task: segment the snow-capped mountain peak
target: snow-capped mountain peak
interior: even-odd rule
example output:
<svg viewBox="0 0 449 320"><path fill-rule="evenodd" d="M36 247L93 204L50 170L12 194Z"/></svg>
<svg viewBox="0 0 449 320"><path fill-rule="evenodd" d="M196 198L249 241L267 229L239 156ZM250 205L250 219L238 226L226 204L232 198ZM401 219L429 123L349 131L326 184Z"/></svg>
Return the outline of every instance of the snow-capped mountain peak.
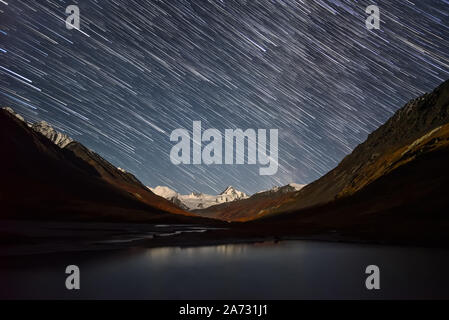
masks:
<svg viewBox="0 0 449 320"><path fill-rule="evenodd" d="M51 125L44 121L40 121L40 122L33 124L32 127L35 131L40 133L49 139L61 148L63 148L73 141L71 138L66 135L55 130Z"/></svg>
<svg viewBox="0 0 449 320"><path fill-rule="evenodd" d="M226 196L233 196L237 198L238 199L243 198L248 196L243 192L236 190L233 186L229 186L219 195Z"/></svg>
<svg viewBox="0 0 449 320"><path fill-rule="evenodd" d="M232 186L228 186L222 193L219 193L223 195L224 194L230 194L234 192L235 190Z"/></svg>
<svg viewBox="0 0 449 320"><path fill-rule="evenodd" d="M295 191L299 191L300 190L307 185L305 184L290 183L287 185L295 189Z"/></svg>
<svg viewBox="0 0 449 320"><path fill-rule="evenodd" d="M164 186L158 186L154 188L148 187L152 192L162 197L170 200L170 198L175 197L177 197L179 194L175 191L168 187Z"/></svg>
<svg viewBox="0 0 449 320"><path fill-rule="evenodd" d="M217 195L212 195L194 192L189 194L185 195L180 194L166 186L158 186L154 188L149 188L152 192L173 202L178 204L181 203L190 210L207 208L213 205L247 198L248 197L244 192L239 191L232 187L228 187L221 193Z"/></svg>
<svg viewBox="0 0 449 320"><path fill-rule="evenodd" d="M181 194L166 186L158 186L153 188L148 187L152 192L173 202L179 206L189 210L204 209L215 205L234 201L238 200L247 199L249 196L243 192L236 189L232 186L226 187L224 191L217 195L212 195L194 192L185 195ZM272 196L273 194L294 192L302 189L305 185L301 184L291 183L284 186L276 186L271 189L256 193L257 196Z"/></svg>
<svg viewBox="0 0 449 320"><path fill-rule="evenodd" d="M286 193L298 191L302 189L302 188L306 186L305 184L289 183L289 184L282 186L274 186L273 188L266 190L261 191L256 193L255 195L271 195L275 193Z"/></svg>
<svg viewBox="0 0 449 320"><path fill-rule="evenodd" d="M13 110L11 107L5 107L1 108L7 111L13 115L20 120L24 122L26 122L24 118Z"/></svg>
<svg viewBox="0 0 449 320"><path fill-rule="evenodd" d="M19 114L15 112L12 108L8 107L1 108L7 111L25 123L29 127L30 127L35 131L43 135L61 148L63 148L73 141L70 137L65 134L59 132L54 129L51 125L44 121L41 121L36 123L32 123L28 122Z"/></svg>
<svg viewBox="0 0 449 320"><path fill-rule="evenodd" d="M192 198L201 198L205 195L203 193L193 192L192 191L189 195L185 195L185 197Z"/></svg>

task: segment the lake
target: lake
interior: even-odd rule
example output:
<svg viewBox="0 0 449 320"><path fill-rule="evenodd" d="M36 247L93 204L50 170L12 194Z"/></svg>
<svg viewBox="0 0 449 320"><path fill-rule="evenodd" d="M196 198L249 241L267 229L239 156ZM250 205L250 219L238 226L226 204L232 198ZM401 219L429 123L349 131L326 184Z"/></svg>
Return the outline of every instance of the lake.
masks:
<svg viewBox="0 0 449 320"><path fill-rule="evenodd" d="M307 241L285 241L279 243L239 244L184 248L171 247L146 249L142 248L133 248L114 250L26 255L2 257L0 265L0 298L129 299L348 299L449 298L449 282L447 274L449 267L449 250L436 249ZM69 291L65 287L65 267L72 264L80 268L81 289ZM367 290L365 286L365 270L368 265L377 265L380 269L380 290Z"/></svg>

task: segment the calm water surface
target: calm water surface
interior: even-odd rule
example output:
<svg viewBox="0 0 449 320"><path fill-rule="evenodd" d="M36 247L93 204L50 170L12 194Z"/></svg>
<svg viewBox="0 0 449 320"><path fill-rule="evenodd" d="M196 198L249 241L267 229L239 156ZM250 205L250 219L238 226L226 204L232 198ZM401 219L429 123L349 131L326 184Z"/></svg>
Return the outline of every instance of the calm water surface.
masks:
<svg viewBox="0 0 449 320"><path fill-rule="evenodd" d="M84 298L157 299L283 299L414 298L449 298L449 282L447 274L449 267L449 250L435 249L301 241L288 241L276 244L221 245L217 246L188 248L127 249L119 251L57 253L10 257L3 257L0 266L0 298ZM65 287L65 267L70 264L78 265L81 271L81 290L69 292ZM381 273L380 290L368 291L365 287L365 267L372 264L379 266Z"/></svg>

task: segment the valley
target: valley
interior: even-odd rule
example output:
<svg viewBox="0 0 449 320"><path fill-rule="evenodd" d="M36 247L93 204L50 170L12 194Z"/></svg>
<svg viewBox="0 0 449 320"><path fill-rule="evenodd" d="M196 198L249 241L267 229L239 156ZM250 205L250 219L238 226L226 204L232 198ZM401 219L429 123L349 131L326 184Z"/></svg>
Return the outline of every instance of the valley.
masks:
<svg viewBox="0 0 449 320"><path fill-rule="evenodd" d="M104 222L207 226L204 232L180 232L176 230L167 237L144 238L122 243L147 247L161 246L204 245L220 243L275 241L290 239L318 239L322 240L409 244L432 246L447 246L449 222L446 212L448 201L446 187L449 180L447 165L449 157L449 80L433 91L409 102L381 127L375 131L334 169L319 179L307 185L291 184L256 193L250 196L230 186L218 195L195 194L182 195L165 186L146 187L133 175L113 165L81 144L55 132L49 125L31 125L10 109L0 110L1 131L1 148L8 151L8 157L2 157L1 164L6 173L1 187L2 219L19 220L82 222L87 224ZM23 236L4 230L3 242ZM28 164L31 157L34 165Z"/></svg>

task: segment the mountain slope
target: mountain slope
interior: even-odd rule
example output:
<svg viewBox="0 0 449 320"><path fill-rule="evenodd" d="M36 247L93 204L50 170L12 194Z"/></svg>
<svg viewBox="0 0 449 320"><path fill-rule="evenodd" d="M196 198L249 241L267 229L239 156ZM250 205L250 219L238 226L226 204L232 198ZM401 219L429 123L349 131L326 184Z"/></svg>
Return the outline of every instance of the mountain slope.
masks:
<svg viewBox="0 0 449 320"><path fill-rule="evenodd" d="M87 148L78 142L72 142L65 147L65 149L71 151L74 155L94 168L101 179L127 192L143 202L158 209L173 213L191 215L186 212L166 199L154 194L133 175L125 171L114 166L97 154Z"/></svg>
<svg viewBox="0 0 449 320"><path fill-rule="evenodd" d="M349 196L340 197L334 201L298 210L284 211L280 214L272 214L245 224L246 232L251 231L252 236L269 236L281 237L317 235L324 239L350 239L391 243L405 243L410 244L447 246L449 242L449 217L447 213L449 202L447 187L449 183L449 171L447 165L449 161L449 123L414 144L410 149L406 148L398 153L399 157L393 162L393 166L381 176Z"/></svg>
<svg viewBox="0 0 449 320"><path fill-rule="evenodd" d="M182 195L180 195L175 191L165 186L158 186L154 188L146 187L149 189L155 194L166 199L174 204L178 207L182 209L187 211L191 209L183 203L179 198Z"/></svg>
<svg viewBox="0 0 449 320"><path fill-rule="evenodd" d="M191 215L166 200L153 194L138 181L135 177L116 168L106 161L77 142L71 142L64 148L59 147L43 135L30 128L28 124L7 110L0 109L0 149L4 155L0 159L0 165L3 172L0 187L0 199L2 206L0 218L27 218L109 220L141 221L158 220L183 221L192 219L183 215ZM172 215L168 212L182 214L182 215Z"/></svg>
<svg viewBox="0 0 449 320"><path fill-rule="evenodd" d="M414 160L414 155L424 152L431 152L434 147L429 147L427 138L444 140L444 128L436 129L449 123L449 81L446 81L432 92L412 100L399 110L383 125L369 135L366 141L355 148L352 153L344 158L337 167L319 179L296 192L265 198L258 199L253 196L248 200L234 202L230 204L211 207L206 210L196 212L205 216L214 217L231 221L246 221L274 214L295 211L329 203L341 198L350 196L403 165Z"/></svg>
<svg viewBox="0 0 449 320"><path fill-rule="evenodd" d="M388 166L389 161L400 149L411 145L415 141L440 126L449 123L449 81L446 81L432 92L412 100L394 114L386 123L370 134L365 142L356 147L352 153L344 158L337 167L321 178L307 186L294 195L287 205L280 207L275 211L298 209L304 208L328 202L343 196L349 196L380 177L379 171ZM389 171L385 170L384 174Z"/></svg>
<svg viewBox="0 0 449 320"><path fill-rule="evenodd" d="M73 140L66 135L61 133L57 131L45 121L41 121L32 125L32 129L40 133L45 136L58 146L62 148L66 147L67 145L73 141Z"/></svg>

